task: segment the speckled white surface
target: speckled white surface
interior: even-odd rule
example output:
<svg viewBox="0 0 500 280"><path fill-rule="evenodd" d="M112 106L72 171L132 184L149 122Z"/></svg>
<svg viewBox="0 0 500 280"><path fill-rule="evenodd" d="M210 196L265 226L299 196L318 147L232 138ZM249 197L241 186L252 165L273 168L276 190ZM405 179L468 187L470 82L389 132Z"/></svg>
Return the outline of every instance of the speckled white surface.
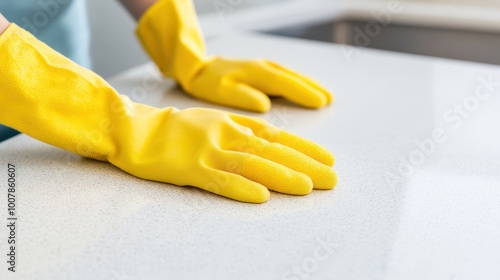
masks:
<svg viewBox="0 0 500 280"><path fill-rule="evenodd" d="M21 135L0 145L0 220L6 222L6 164L11 163L17 165L18 187L18 273L9 273L4 260L0 266L0 279L367 279L424 279L455 280L500 278L500 113L500 84L495 85L490 97L485 100L455 129L441 117L449 109L473 95L479 84L479 78L491 76L500 82L500 67L362 49L347 61L340 46L247 34L219 38L209 42L210 52L241 57L268 57L315 77L337 94L334 106L316 111L302 109L277 99L272 111L263 116L273 123L325 145L335 153L340 181L334 191L314 191L310 196L296 197L272 193L270 201L261 205L243 204L194 189L140 180L129 175L108 164L81 158ZM218 107L195 100L181 93L168 81L155 84L151 65L130 70L110 80L118 90L148 104L185 108L193 106ZM414 142L430 137L435 128L442 128L448 137L418 168L395 184L388 184L387 174L398 172L400 158L406 158L418 148ZM0 254L5 257L7 228L0 226ZM143 96L141 89L150 92Z"/></svg>

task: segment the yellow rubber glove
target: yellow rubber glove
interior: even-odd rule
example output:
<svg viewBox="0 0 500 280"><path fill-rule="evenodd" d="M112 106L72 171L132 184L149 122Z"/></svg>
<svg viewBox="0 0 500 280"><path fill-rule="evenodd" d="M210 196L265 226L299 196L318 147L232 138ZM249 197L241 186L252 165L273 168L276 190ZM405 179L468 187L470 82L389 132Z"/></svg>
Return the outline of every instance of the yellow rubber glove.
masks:
<svg viewBox="0 0 500 280"><path fill-rule="evenodd" d="M263 60L234 60L218 57L206 57L204 43L191 0L159 0L147 10L138 23L137 34L145 49L165 76L173 77L179 82L186 92L197 98L220 104L254 111L263 112L269 110L271 103L268 96L281 96L303 106L311 108L318 108L328 104L332 101L332 94L311 79L269 61Z"/></svg>
<svg viewBox="0 0 500 280"><path fill-rule="evenodd" d="M270 190L291 194L303 195L309 193L313 187L319 189L332 189L338 179L331 167L335 159L327 150L318 145L271 126L262 120L215 110L197 108L182 110L171 108L160 109L136 103L119 94L98 75L74 63L53 50L13 23L0 37L0 123L17 129L39 140L87 157L110 162L124 171L141 178L184 186L195 186L226 197L245 202L261 203L268 199Z"/></svg>

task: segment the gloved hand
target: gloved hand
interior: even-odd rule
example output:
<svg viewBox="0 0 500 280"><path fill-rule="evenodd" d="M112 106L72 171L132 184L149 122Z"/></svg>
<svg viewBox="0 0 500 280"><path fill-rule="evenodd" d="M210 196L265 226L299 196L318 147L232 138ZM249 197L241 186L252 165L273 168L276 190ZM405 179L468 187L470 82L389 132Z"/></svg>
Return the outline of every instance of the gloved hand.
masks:
<svg viewBox="0 0 500 280"><path fill-rule="evenodd" d="M82 68L53 50L13 23L0 37L0 122L45 142L84 156L109 162L128 173L144 179L170 183L182 186L186 185L195 186L226 197L245 202L261 203L268 199L270 190L291 194L302 195L309 193L312 188L323 189L332 189L338 179L331 167L335 159L327 150L316 144L271 126L263 120L216 110L194 108L183 110L172 108L160 109L136 103L118 93L100 77L89 70Z"/></svg>
<svg viewBox="0 0 500 280"><path fill-rule="evenodd" d="M205 53L204 41L198 26L196 15L191 0L159 0L147 10L138 23L137 33L144 47L164 75L172 77L178 81L186 92L197 98L220 104L254 111L263 112L268 111L271 105L269 96L281 96L303 106L311 108L318 108L328 104L332 101L332 94L311 79L269 61L263 60L234 60L218 57L207 57Z"/></svg>

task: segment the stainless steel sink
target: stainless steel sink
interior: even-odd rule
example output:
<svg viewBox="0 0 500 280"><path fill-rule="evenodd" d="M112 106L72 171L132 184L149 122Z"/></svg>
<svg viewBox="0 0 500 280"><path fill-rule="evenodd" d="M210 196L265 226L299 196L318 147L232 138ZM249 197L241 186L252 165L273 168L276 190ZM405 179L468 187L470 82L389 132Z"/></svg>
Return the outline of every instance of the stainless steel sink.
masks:
<svg viewBox="0 0 500 280"><path fill-rule="evenodd" d="M500 33L485 32L481 31L460 29L434 28L393 23L385 26L360 20L342 20L333 22L288 27L264 32L270 34L301 38L330 42L409 53L480 62L500 65Z"/></svg>

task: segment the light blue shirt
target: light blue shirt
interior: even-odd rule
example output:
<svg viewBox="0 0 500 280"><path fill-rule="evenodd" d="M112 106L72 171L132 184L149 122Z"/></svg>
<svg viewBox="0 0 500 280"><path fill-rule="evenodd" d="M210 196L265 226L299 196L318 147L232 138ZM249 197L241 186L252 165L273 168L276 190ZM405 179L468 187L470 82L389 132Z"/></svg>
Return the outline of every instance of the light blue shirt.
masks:
<svg viewBox="0 0 500 280"><path fill-rule="evenodd" d="M90 51L90 36L85 3L83 0L0 0L0 12L11 22L13 22L31 33L54 49L81 65L88 68L91 68ZM18 133L16 131L1 125L0 126L0 142Z"/></svg>

